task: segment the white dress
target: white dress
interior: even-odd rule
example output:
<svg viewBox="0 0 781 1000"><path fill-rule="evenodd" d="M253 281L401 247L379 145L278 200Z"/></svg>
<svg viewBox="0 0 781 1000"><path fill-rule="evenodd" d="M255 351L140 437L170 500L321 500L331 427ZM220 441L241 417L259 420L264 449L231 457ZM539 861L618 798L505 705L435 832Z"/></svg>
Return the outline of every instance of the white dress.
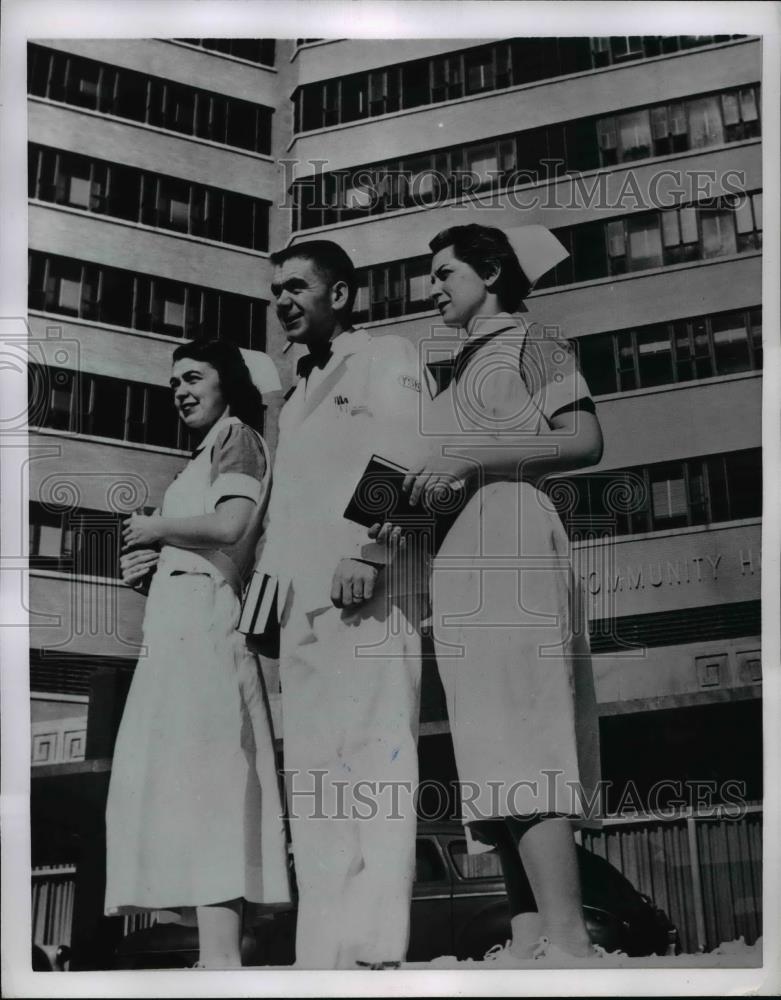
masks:
<svg viewBox="0 0 781 1000"><path fill-rule="evenodd" d="M432 623L438 667L445 692L466 824L503 817L552 814L595 819L598 811L587 806L599 776L598 723L587 630L580 590L569 559L570 542L550 499L529 483L487 477L468 502L437 552L432 572ZM566 342L533 338L523 322L506 314L481 323L459 378L428 402L429 432L464 436L501 433L512 450L525 432L533 448L539 423L568 405L588 399L588 391Z"/></svg>
<svg viewBox="0 0 781 1000"><path fill-rule="evenodd" d="M165 545L150 589L144 621L144 654L139 658L116 742L107 807L107 881L105 910L110 915L141 909L181 909L240 898L252 903L284 903L290 899L282 808L266 692L256 659L246 648L244 637L236 631L240 607L236 590L208 556ZM213 511L221 496L248 496L262 509L268 484L266 456L257 435L235 418L225 418L209 431L198 453L166 491L161 514L187 517ZM212 556L241 575L254 552L257 525L233 549Z"/></svg>

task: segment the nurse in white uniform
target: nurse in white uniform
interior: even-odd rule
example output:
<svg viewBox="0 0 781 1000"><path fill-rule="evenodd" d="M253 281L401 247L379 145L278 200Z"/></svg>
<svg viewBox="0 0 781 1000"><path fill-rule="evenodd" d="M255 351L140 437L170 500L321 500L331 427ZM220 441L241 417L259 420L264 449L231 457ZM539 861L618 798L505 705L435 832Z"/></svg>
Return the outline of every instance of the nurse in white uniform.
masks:
<svg viewBox="0 0 781 1000"><path fill-rule="evenodd" d="M509 890L522 877L519 856L537 902L532 948L527 914L513 919L514 940L503 957L505 962L561 952L579 957L592 954L583 919L571 820L586 817L588 797L598 776L598 728L586 626L579 608L579 588L568 558L568 538L550 500L535 487L542 475L592 464L601 458L602 438L592 402L568 345L515 315L531 283L566 253L542 226L516 230L513 243L523 252L523 268L505 232L476 224L444 230L430 243L432 296L445 324L466 336L454 358L431 366L424 408L425 431L433 446L413 466L406 482L413 504L453 480L464 485L470 497L435 557L432 580L433 627L438 664L447 700L465 821L472 836L499 846Z"/></svg>
<svg viewBox="0 0 781 1000"><path fill-rule="evenodd" d="M407 466L417 434L420 393L417 352L409 342L395 336L374 337L349 325L350 310L356 287L352 262L336 244L312 240L272 256L275 309L290 341L307 347L298 369L299 379L281 413L265 546L258 568L279 580L281 637L280 656L285 772L299 901L295 959L298 968L331 969L401 962L406 953L415 858L415 813L413 795L417 782L417 729L419 708L421 592L426 578L408 556L388 564L388 549L370 541L367 530L343 516L351 497L372 454Z"/></svg>
<svg viewBox="0 0 781 1000"><path fill-rule="evenodd" d="M181 420L199 441L193 457L166 491L160 516L131 516L124 529L124 542L135 549L122 557L123 580L133 586L154 569L144 619L145 655L138 661L117 737L107 807L107 882L105 908L108 916L162 908L198 922L201 968L240 967L239 944L243 909L250 904L289 903L290 897L282 808L266 694L258 664L237 630L242 586L253 565L270 478L267 449L257 430L264 405L238 348L228 342L185 344L175 350L170 385Z"/></svg>

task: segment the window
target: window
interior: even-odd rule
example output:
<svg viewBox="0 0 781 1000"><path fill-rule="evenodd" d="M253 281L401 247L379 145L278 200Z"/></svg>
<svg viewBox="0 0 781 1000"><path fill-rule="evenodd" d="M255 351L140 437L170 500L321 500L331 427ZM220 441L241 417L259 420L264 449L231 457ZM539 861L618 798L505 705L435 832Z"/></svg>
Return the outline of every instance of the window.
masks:
<svg viewBox="0 0 781 1000"><path fill-rule="evenodd" d="M668 326L663 325L646 327L636 332L637 353L640 385L644 387L673 383L672 349Z"/></svg>
<svg viewBox="0 0 781 1000"><path fill-rule="evenodd" d="M31 568L54 570L92 576L119 577L119 557L121 545L121 515L107 511L95 511L34 502L29 503L29 558Z"/></svg>
<svg viewBox="0 0 781 1000"><path fill-rule="evenodd" d="M182 38L176 40L201 47L210 51L216 51L265 66L274 67L275 47L275 39L233 39L229 38L209 39L188 39Z"/></svg>
<svg viewBox="0 0 781 1000"><path fill-rule="evenodd" d="M430 279L428 258L424 257L361 270L357 273L358 287L353 311L355 323L386 319L405 314L410 314L431 309L432 305L429 297Z"/></svg>
<svg viewBox="0 0 781 1000"><path fill-rule="evenodd" d="M762 470L760 448L736 453L724 456L731 519L758 517L762 514Z"/></svg>
<svg viewBox="0 0 781 1000"><path fill-rule="evenodd" d="M704 260L724 255L735 254L737 250L734 213L728 210L701 209L702 256Z"/></svg>
<svg viewBox="0 0 781 1000"><path fill-rule="evenodd" d="M650 476L652 513L654 529L686 526L687 522L687 502L685 477L682 463L672 463L653 467Z"/></svg>
<svg viewBox="0 0 781 1000"><path fill-rule="evenodd" d="M740 35L728 36L695 36L636 36L626 37L618 36L607 38L591 38L591 44L593 67L601 67L641 58L650 58L659 55L711 44L715 41L723 42L744 37Z"/></svg>
<svg viewBox="0 0 781 1000"><path fill-rule="evenodd" d="M655 106L597 119L596 127L602 165L609 165L716 145L756 137L760 131L756 100L757 86L699 97L694 97L675 103Z"/></svg>
<svg viewBox="0 0 781 1000"><path fill-rule="evenodd" d="M272 109L236 98L230 98L122 68L108 66L101 63L30 44L28 86L31 94L164 128L264 154L269 154ZM227 123L230 118L233 123L229 131Z"/></svg>
<svg viewBox="0 0 781 1000"><path fill-rule="evenodd" d="M615 334L606 333L580 337L574 342L578 353L579 364L592 394L596 396L617 392L617 364L614 349Z"/></svg>
<svg viewBox="0 0 781 1000"><path fill-rule="evenodd" d="M29 307L57 314L97 320L129 328L197 339L224 335L242 346L263 350L265 343L265 302L244 296L168 281L114 268L85 265L78 261L31 252ZM220 310L232 319L219 323Z"/></svg>
<svg viewBox="0 0 781 1000"><path fill-rule="evenodd" d="M711 322L716 374L725 374L749 370L751 363L745 313L741 311L722 314L713 318Z"/></svg>
<svg viewBox="0 0 781 1000"><path fill-rule="evenodd" d="M471 94L493 89L496 83L496 78L494 60L494 52L493 48L474 50L465 54L466 84L466 93Z"/></svg>
<svg viewBox="0 0 781 1000"><path fill-rule="evenodd" d="M663 262L659 216L655 215L643 215L629 218L626 224L628 243L628 267L629 271L644 270L661 266Z"/></svg>
<svg viewBox="0 0 781 1000"><path fill-rule="evenodd" d="M308 131L360 118L385 114L401 108L412 108L460 98L465 94L475 94L606 66L712 43L713 39L690 38L685 45L679 37L635 36L607 38L516 38L424 59L416 60L363 73L302 85L293 95L295 132ZM722 36L718 41L729 41L731 36Z"/></svg>
<svg viewBox="0 0 781 1000"><path fill-rule="evenodd" d="M597 396L605 394L746 371L760 370L762 366L761 333L761 308L724 313L621 331L579 337L576 342L583 374L592 393Z"/></svg>
<svg viewBox="0 0 781 1000"><path fill-rule="evenodd" d="M595 532L608 529L618 535L671 529L762 516L761 448L718 455L692 458L680 462L664 463L606 473L583 474L564 480L576 491L577 501L574 511L565 508L564 492L557 495L564 525L574 539L593 537ZM618 496L635 498L633 502L618 505L612 501ZM560 480L549 480L549 486Z"/></svg>
<svg viewBox="0 0 781 1000"><path fill-rule="evenodd" d="M749 311L750 343L754 362L752 367L758 368L762 368L763 358L762 329L762 311L760 307Z"/></svg>
<svg viewBox="0 0 781 1000"><path fill-rule="evenodd" d="M29 522L29 560L31 568L52 568L59 569L67 554L68 542L64 535L61 513L52 509L47 505L31 503Z"/></svg>
<svg viewBox="0 0 781 1000"><path fill-rule="evenodd" d="M687 100L689 124L688 132L690 141L690 147L694 149L724 143L724 132L722 124L719 100L716 96Z"/></svg>
<svg viewBox="0 0 781 1000"><path fill-rule="evenodd" d="M418 263L410 262L405 267L406 295L406 312L411 313L428 310L432 307L430 296L430 268L424 260Z"/></svg>
<svg viewBox="0 0 781 1000"><path fill-rule="evenodd" d="M476 879L483 878L502 879L503 875L500 856L497 852L493 851L476 854L468 854L465 840L454 840L449 846L450 857L459 875L465 879Z"/></svg>
<svg viewBox="0 0 781 1000"><path fill-rule="evenodd" d="M40 399L41 405L30 407L29 424L33 426L181 449L189 449L189 435L176 414L170 389L146 385L105 376L71 372L67 370L34 365L29 365L30 399Z"/></svg>
<svg viewBox="0 0 781 1000"><path fill-rule="evenodd" d="M431 64L431 94L433 103L454 99L463 96L463 56L459 54L436 57Z"/></svg>
<svg viewBox="0 0 781 1000"><path fill-rule="evenodd" d="M639 110L620 115L617 119L618 156L620 162L648 158L653 152L651 133L650 116L649 110Z"/></svg>
<svg viewBox="0 0 781 1000"><path fill-rule="evenodd" d="M592 119L585 118L395 160L353 168L352 175L386 179L370 207L373 214L453 198L493 186L534 183L565 171L577 172L690 149L690 140L686 101ZM326 188L341 183L342 171L309 177L293 186L294 229L316 227L362 216L362 206L356 199L323 209L328 203ZM695 208L681 208L678 213L662 212L664 264L672 264L698 259L698 233ZM617 250L613 239L612 265L609 269L601 248L596 258L580 255L581 280L626 272L634 259ZM720 114L718 102L731 96L739 113L739 90L697 100L715 114ZM739 135L722 135L712 129L695 133L698 141L734 141ZM759 248L762 242L756 225L744 239L738 238L738 247ZM386 77L382 71L375 86L385 86ZM324 184L318 206L314 190ZM543 288L564 281L548 278ZM704 122L702 107L696 121ZM582 225L572 231L586 233ZM611 228L612 237L619 227ZM652 255L658 257L658 246Z"/></svg>
<svg viewBox="0 0 781 1000"><path fill-rule="evenodd" d="M447 877L444 865L434 841L420 837L416 841L416 857L415 882L430 882L441 881Z"/></svg>

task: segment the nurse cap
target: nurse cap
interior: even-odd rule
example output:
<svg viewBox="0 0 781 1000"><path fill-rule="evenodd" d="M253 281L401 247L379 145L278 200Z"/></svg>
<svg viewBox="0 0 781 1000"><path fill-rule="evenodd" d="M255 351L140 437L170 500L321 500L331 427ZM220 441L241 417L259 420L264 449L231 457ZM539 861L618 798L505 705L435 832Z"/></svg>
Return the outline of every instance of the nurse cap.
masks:
<svg viewBox="0 0 781 1000"><path fill-rule="evenodd" d="M504 230L510 244L515 253L521 268L532 287L544 275L569 256L568 252L557 238L543 225L525 225Z"/></svg>
<svg viewBox="0 0 781 1000"><path fill-rule="evenodd" d="M241 353L249 371L253 383L261 394L279 391L282 387L278 371L274 362L269 355L260 351L241 349Z"/></svg>

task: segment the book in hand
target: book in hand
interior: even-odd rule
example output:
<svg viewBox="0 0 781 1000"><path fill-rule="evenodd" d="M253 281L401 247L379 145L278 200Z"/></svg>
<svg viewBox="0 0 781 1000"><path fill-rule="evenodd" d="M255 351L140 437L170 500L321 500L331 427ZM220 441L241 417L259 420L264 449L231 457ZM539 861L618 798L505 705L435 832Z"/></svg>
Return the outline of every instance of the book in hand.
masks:
<svg viewBox="0 0 781 1000"><path fill-rule="evenodd" d="M464 507L467 499L467 492L460 486L441 488L425 502L413 507L409 502L409 494L404 491L403 484L408 470L377 455L372 455L344 512L344 517L366 527L379 523L389 522L413 532L429 536L432 542L432 552L438 549L449 529Z"/></svg>
<svg viewBox="0 0 781 1000"><path fill-rule="evenodd" d="M237 628L240 633L254 637L273 637L278 630L277 605L278 582L276 578L257 570L252 575L243 600L239 622Z"/></svg>

